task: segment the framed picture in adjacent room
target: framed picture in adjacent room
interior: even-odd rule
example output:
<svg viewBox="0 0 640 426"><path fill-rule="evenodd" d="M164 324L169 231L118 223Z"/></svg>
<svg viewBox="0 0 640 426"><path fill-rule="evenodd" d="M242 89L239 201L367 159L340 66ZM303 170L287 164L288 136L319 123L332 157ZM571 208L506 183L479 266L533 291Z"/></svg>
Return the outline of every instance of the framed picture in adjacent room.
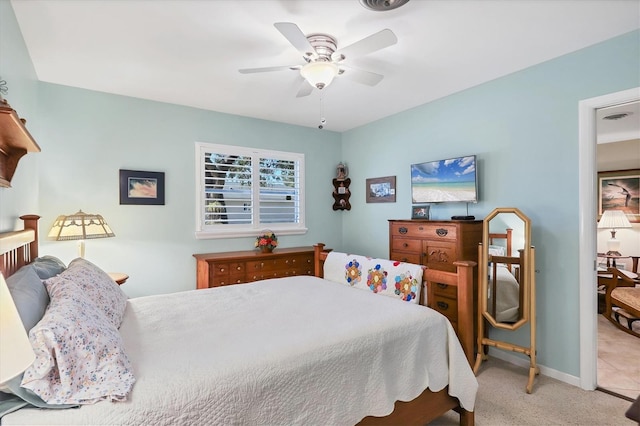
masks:
<svg viewBox="0 0 640 426"><path fill-rule="evenodd" d="M160 172L125 170L119 170L120 198L120 204L147 205L165 205L165 172Z"/></svg>
<svg viewBox="0 0 640 426"><path fill-rule="evenodd" d="M628 170L598 172L598 221L605 210L620 210L625 213L630 222L640 222L640 169L632 169Z"/></svg>

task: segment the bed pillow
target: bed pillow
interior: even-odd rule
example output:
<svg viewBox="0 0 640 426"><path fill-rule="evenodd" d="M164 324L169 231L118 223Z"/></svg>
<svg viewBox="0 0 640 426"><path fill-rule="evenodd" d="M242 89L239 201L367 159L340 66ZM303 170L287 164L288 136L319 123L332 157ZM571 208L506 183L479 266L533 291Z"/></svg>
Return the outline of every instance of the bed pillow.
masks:
<svg viewBox="0 0 640 426"><path fill-rule="evenodd" d="M44 282L47 290L59 283L64 282L73 282L80 288L87 297L98 309L102 311L115 327L119 328L126 308L127 296L115 282L110 278L108 274L92 263L82 258L77 258L71 262L66 270L58 276L49 279Z"/></svg>
<svg viewBox="0 0 640 426"><path fill-rule="evenodd" d="M40 279L45 280L49 278L53 277L63 272L66 268L65 264L59 259L53 256L43 256L35 259L31 264L35 269Z"/></svg>
<svg viewBox="0 0 640 426"><path fill-rule="evenodd" d="M129 360L125 353L121 337L117 329L93 303L81 289L73 282L61 280L48 285L51 302L43 318L29 333L29 339L36 355L35 361L24 373L21 386L32 391L48 404L92 404L102 400L125 401L135 381Z"/></svg>
<svg viewBox="0 0 640 426"><path fill-rule="evenodd" d="M46 289L36 271L32 265L27 265L22 267L12 275L5 280L20 317L27 332L37 324L43 316L49 302L49 296Z"/></svg>

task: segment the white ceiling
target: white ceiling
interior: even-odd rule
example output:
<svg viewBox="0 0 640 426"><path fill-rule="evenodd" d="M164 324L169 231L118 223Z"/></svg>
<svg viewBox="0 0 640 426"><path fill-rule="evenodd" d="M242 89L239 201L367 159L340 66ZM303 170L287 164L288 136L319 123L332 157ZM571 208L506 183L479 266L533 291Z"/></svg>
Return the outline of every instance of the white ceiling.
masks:
<svg viewBox="0 0 640 426"><path fill-rule="evenodd" d="M640 0L413 0L394 11L376 12L365 9L357 0L161 0L103 0L87 1L65 0L11 0L38 78L42 81L316 128L321 116L319 90L304 98L295 98L302 79L297 72L289 70L257 74L240 74L237 69L304 63L300 54L272 25L276 22L294 22L305 34L320 32L336 37L340 49L387 27L398 36L398 44L362 57L347 58L344 64L385 75L385 79L375 87L364 86L340 76L322 92L325 130L344 131L408 109L636 29L640 28Z"/></svg>

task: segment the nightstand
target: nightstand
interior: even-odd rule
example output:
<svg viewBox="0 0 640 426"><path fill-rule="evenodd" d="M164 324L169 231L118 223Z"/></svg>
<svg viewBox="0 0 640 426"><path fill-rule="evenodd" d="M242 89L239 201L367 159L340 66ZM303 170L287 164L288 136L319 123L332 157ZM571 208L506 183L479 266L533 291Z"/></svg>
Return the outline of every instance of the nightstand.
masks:
<svg viewBox="0 0 640 426"><path fill-rule="evenodd" d="M125 283L129 277L127 274L123 273L116 272L112 272L107 274L111 277L111 279L115 281L118 285L121 285Z"/></svg>

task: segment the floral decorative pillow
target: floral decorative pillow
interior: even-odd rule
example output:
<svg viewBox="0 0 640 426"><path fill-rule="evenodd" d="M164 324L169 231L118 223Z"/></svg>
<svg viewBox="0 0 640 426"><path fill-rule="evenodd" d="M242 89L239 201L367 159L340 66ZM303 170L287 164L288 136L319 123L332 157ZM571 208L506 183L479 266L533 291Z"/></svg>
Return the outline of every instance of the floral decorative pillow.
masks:
<svg viewBox="0 0 640 426"><path fill-rule="evenodd" d="M96 307L102 311L109 321L117 328L120 326L126 306L127 296L115 282L111 279L107 273L92 263L82 258L77 258L71 262L66 270L59 275L45 281L45 285L50 293L50 287L63 282L73 282L85 293L88 298Z"/></svg>
<svg viewBox="0 0 640 426"><path fill-rule="evenodd" d="M36 360L24 373L21 386L32 391L48 404L91 404L101 400L124 401L135 381L129 360L124 350L122 339L117 329L93 303L77 285L69 281L59 281L48 286L51 302L43 318L29 333L29 339L36 355Z"/></svg>
<svg viewBox="0 0 640 426"><path fill-rule="evenodd" d="M382 259L376 259L362 256L330 251L324 263L324 279L348 285L352 287L371 291L377 294L394 297L408 302L419 303L420 294L422 285L422 266L413 264Z"/></svg>
<svg viewBox="0 0 640 426"><path fill-rule="evenodd" d="M413 264L383 259L368 259L366 265L366 283L368 288L375 293L393 297L412 303L419 303L420 294L422 286L422 266Z"/></svg>

